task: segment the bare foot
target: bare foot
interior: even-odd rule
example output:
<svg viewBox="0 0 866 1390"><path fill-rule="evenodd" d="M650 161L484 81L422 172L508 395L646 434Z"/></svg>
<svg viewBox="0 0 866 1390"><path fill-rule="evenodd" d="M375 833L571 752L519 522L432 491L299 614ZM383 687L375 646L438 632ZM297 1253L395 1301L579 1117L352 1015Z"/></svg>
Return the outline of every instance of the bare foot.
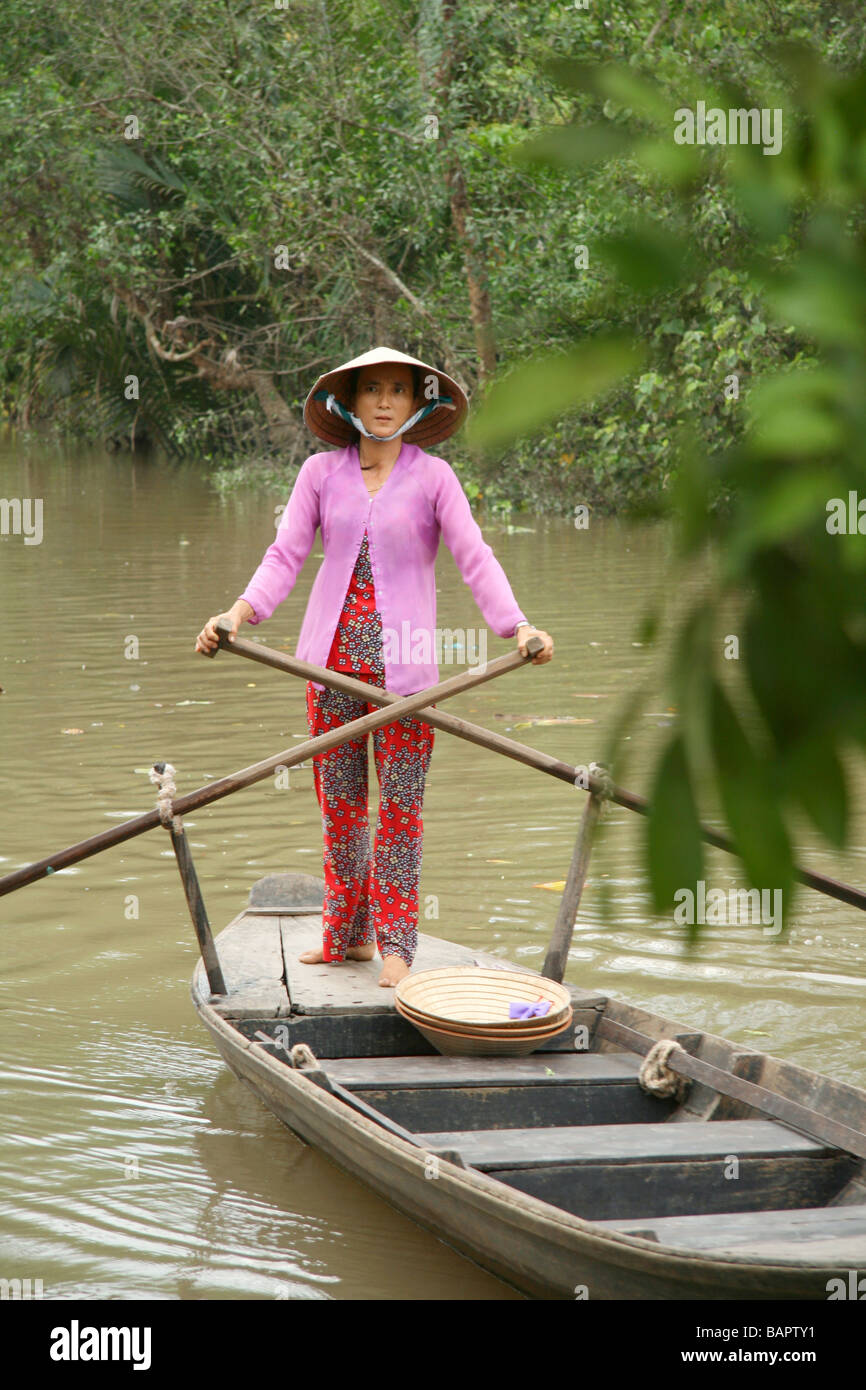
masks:
<svg viewBox="0 0 866 1390"><path fill-rule="evenodd" d="M351 959L364 960L371 960L376 951L373 943L361 946L347 948L346 957ZM298 958L301 962L311 964L324 962L323 952L322 948L315 948L302 953ZM327 964L340 965L342 961L331 961Z"/></svg>
<svg viewBox="0 0 866 1390"><path fill-rule="evenodd" d="M383 959L383 971L378 983L384 987L393 987L409 973L410 968L401 957L394 955L385 955Z"/></svg>

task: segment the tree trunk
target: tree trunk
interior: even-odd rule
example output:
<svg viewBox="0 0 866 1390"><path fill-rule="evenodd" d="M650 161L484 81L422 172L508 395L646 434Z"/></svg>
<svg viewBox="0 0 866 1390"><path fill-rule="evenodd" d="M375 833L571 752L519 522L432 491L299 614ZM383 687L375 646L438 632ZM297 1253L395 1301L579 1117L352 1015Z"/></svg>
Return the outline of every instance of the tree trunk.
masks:
<svg viewBox="0 0 866 1390"><path fill-rule="evenodd" d="M496 351L487 273L483 253L477 238L469 229L467 223L472 216L462 168L456 156L450 159L445 177L450 196L452 217L463 252L469 298L470 313L479 365L479 384L483 386L485 380L493 374L496 368Z"/></svg>
<svg viewBox="0 0 866 1390"><path fill-rule="evenodd" d="M444 145L445 170L444 174L455 232L462 252L468 292L470 313L479 367L479 385L483 387L485 380L494 373L496 366L496 349L487 271L482 242L472 226L472 210L461 162L453 142L448 113L449 109L452 64L456 58L453 19L457 7L456 0L443 0L441 18L443 39L442 58L435 79L433 93L439 124L439 133Z"/></svg>
<svg viewBox="0 0 866 1390"><path fill-rule="evenodd" d="M267 422L270 442L276 447L285 447L296 448L302 441L304 431L290 408L275 385L272 374L263 370L252 370L246 374L258 398Z"/></svg>

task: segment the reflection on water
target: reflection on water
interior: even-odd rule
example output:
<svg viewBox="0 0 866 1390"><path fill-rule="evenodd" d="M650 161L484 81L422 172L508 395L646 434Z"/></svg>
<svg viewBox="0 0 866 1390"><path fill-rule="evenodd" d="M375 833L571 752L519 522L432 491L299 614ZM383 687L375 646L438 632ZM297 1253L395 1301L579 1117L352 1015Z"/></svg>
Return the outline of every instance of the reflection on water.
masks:
<svg viewBox="0 0 866 1390"><path fill-rule="evenodd" d="M228 1073L194 1016L187 991L196 951L170 846L160 830L2 899L2 1060L5 1122L0 1148L4 1275L42 1277L47 1296L65 1298L510 1298L517 1297L300 1143ZM1 495L43 498L43 534L39 547L11 535L0 542L6 631L0 676L5 818L0 871L5 872L154 806L147 768L160 757L176 765L180 792L284 749L306 736L302 683L223 654L210 663L193 654L195 632L240 593L273 535L273 496L218 498L192 471L7 444L0 456ZM567 979L865 1086L862 1046L866 976L861 913L804 889L785 941L748 926L710 927L697 950L686 955L683 928L652 918L641 873L643 819L612 807L603 822L574 937ZM599 758L624 693L645 677L652 656L633 642L637 616L663 580L669 541L665 529L594 520L587 532L544 517L523 520L530 532L484 526L523 608L557 639L554 663L513 673L449 702L454 713L577 764ZM562 783L439 732L426 794L422 901L430 904L424 930L539 968L556 913L584 795ZM195 814L187 824L211 920L219 927L236 914L252 881L285 867L320 872L321 833L310 768L292 769L288 790L266 782ZM633 732L626 785L644 792L653 753L676 715L659 689ZM441 624L470 629L479 615L445 546L437 563ZM849 853L838 857L815 843L802 853L809 866L858 884L866 878L866 828L859 808ZM294 593L256 636L293 651L315 567L312 557ZM724 891L741 886L732 858L709 849L705 879ZM490 656L508 648L491 635Z"/></svg>

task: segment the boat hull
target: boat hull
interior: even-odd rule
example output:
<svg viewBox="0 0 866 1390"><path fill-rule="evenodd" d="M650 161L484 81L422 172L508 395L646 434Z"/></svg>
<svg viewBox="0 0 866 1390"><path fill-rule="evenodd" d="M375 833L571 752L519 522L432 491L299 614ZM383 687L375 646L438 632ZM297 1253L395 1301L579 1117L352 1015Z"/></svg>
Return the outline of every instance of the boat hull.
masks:
<svg viewBox="0 0 866 1390"><path fill-rule="evenodd" d="M618 1300L826 1300L829 1280L847 1274L838 1264L797 1264L668 1252L643 1239L601 1231L593 1224L480 1173L431 1156L375 1125L257 1043L251 1042L216 1012L194 988L193 997L200 1016L228 1066L291 1131L381 1196L384 1200L510 1286L531 1298Z"/></svg>

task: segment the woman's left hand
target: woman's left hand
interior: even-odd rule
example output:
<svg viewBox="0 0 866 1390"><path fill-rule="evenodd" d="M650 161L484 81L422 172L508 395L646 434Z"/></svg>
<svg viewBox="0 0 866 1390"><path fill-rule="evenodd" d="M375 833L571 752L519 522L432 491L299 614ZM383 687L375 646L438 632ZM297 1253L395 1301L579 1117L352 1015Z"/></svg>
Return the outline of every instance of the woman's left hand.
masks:
<svg viewBox="0 0 866 1390"><path fill-rule="evenodd" d="M554 645L552 637L545 631L522 624L517 630L516 637L518 648L522 655L526 655L526 643L529 637L537 635L544 643L544 649L531 659L532 664L542 664L551 660L554 653Z"/></svg>

